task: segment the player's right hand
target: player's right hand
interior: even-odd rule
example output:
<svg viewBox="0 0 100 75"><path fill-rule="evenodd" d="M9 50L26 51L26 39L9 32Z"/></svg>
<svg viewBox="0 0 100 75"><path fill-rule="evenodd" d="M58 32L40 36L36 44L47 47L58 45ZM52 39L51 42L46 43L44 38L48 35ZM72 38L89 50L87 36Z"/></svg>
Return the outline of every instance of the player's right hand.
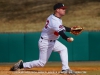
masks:
<svg viewBox="0 0 100 75"><path fill-rule="evenodd" d="M68 38L67 39L68 42L72 42L73 40L72 41L70 37Z"/></svg>

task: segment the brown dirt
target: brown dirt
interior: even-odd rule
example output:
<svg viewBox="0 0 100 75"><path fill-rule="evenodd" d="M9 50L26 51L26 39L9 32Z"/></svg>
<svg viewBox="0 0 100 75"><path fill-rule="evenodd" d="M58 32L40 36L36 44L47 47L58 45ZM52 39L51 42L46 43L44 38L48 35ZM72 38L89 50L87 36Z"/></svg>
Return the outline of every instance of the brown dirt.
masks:
<svg viewBox="0 0 100 75"><path fill-rule="evenodd" d="M61 65L58 63L57 65L55 62L55 66L51 66L53 64L54 65L54 63L50 64L45 66L46 67L38 68L27 69L23 69L16 71L9 71L9 70L12 65L3 65L5 64L1 65L0 66L0 75L62 75L60 73L61 69ZM91 71L95 71L93 72L97 71L100 71L100 66L95 65L89 66L91 65L85 66L86 65L78 66L72 65L72 62L71 64L72 66L70 68L75 71L78 72L78 75L91 75L87 73L84 72ZM89 64L88 62L87 64Z"/></svg>
<svg viewBox="0 0 100 75"><path fill-rule="evenodd" d="M61 74L59 74L61 70L61 67L58 66L58 67L44 67L44 68L32 68L32 69L27 69L27 70L18 70L18 71L14 71L12 72L12 71L9 71L10 68L9 66L8 67L4 67L4 66L0 67L0 75L18 75L21 74L21 75L35 75L36 74L36 75L47 75L48 74L48 75L53 75L53 74L56 75L57 74L57 75L61 75ZM100 67L71 67L71 69L72 69L78 72L85 72L85 71L96 71L96 70L100 70ZM78 74L78 75L84 75L84 74ZM85 74L86 75L86 74Z"/></svg>

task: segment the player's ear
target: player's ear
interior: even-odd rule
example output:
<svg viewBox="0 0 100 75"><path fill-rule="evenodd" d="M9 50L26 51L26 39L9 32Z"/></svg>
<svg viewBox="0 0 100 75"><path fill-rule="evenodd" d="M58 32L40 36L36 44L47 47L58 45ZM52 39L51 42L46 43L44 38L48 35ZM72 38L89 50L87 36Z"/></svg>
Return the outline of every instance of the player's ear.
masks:
<svg viewBox="0 0 100 75"><path fill-rule="evenodd" d="M60 9L56 9L55 12L58 12L59 10Z"/></svg>

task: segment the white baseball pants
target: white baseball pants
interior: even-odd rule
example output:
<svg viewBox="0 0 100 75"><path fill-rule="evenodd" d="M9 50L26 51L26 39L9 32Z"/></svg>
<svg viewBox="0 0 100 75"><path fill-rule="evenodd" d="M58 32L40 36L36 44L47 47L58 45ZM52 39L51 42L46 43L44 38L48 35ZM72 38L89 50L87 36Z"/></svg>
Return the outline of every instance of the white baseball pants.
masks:
<svg viewBox="0 0 100 75"><path fill-rule="evenodd" d="M50 42L49 40L41 39L41 37L38 43L39 45L39 59L37 60L32 61L23 63L23 67L26 68L40 67L46 66L45 65L49 58L53 50L54 51L59 52L62 63L62 70L64 70L69 69L68 62L68 55L67 48L61 43L57 40L55 42L53 41ZM55 59L56 59L56 58L55 57Z"/></svg>

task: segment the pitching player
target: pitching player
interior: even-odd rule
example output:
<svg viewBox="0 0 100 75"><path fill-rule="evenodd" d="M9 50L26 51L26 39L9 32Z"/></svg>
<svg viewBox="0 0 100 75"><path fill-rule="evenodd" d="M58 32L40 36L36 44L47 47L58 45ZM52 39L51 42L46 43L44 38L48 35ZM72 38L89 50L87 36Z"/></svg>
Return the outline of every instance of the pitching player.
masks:
<svg viewBox="0 0 100 75"><path fill-rule="evenodd" d="M52 52L53 51L57 52L61 55L60 56L62 63L62 73L71 73L71 74L75 73L75 72L71 70L68 64L68 56L67 47L57 40L60 36L65 40L68 42L72 42L73 41L69 38L71 37L66 36L65 33L66 32L70 32L72 28L67 27L63 25L61 17L65 15L66 10L66 6L65 8L64 4L60 3L56 3L58 4L55 4L53 8L54 10L54 14L52 14L47 18L46 23L41 33L41 35L38 43L39 45L39 51L40 49L39 53L40 51L39 55L39 59L37 60L32 61L28 62L24 62L24 64L22 60L21 60L12 67L11 70L15 70L23 68L27 68L40 67L44 67L48 60Z"/></svg>

